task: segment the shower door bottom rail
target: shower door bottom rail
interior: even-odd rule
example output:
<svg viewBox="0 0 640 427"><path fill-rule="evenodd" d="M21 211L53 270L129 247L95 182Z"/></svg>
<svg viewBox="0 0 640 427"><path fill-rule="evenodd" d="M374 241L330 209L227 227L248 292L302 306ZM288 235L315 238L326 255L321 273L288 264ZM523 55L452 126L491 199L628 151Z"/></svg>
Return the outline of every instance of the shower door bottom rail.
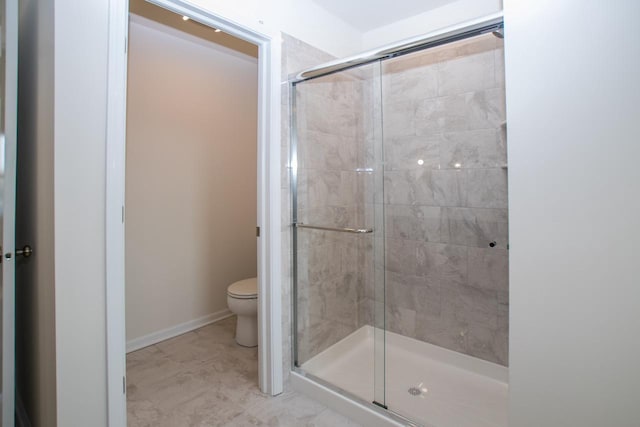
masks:
<svg viewBox="0 0 640 427"><path fill-rule="evenodd" d="M312 225L301 223L297 223L293 223L294 227L299 228L303 228L319 230L340 232L360 234L366 234L373 233L373 228L340 228Z"/></svg>

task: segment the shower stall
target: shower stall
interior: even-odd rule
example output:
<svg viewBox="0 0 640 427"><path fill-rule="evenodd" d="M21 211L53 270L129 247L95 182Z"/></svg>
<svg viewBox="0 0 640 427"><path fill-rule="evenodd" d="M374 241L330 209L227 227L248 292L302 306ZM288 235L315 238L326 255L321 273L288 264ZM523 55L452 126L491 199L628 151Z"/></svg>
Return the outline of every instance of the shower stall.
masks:
<svg viewBox="0 0 640 427"><path fill-rule="evenodd" d="M443 427L507 427L508 311L507 158L502 21L496 18L346 61L338 61L300 73L290 80L293 256L293 371L304 377L403 424Z"/></svg>

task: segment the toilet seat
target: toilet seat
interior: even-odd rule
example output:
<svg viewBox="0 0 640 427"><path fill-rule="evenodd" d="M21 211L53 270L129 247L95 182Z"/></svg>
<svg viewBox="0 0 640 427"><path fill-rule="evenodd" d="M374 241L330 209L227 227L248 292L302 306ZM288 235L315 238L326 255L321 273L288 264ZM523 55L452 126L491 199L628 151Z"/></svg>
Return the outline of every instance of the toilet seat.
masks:
<svg viewBox="0 0 640 427"><path fill-rule="evenodd" d="M227 292L228 296L233 298L240 299L257 299L257 278L252 278L241 280L234 283L229 286Z"/></svg>

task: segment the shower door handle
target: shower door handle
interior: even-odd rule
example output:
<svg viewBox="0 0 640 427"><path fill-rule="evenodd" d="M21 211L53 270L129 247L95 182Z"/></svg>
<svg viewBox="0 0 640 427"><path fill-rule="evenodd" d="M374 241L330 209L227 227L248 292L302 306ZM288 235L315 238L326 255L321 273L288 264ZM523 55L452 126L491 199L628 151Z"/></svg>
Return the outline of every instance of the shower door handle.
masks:
<svg viewBox="0 0 640 427"><path fill-rule="evenodd" d="M360 234L366 234L373 233L373 228L340 228L330 227L311 225L300 223L294 223L293 225L297 228L303 228L330 231L342 232Z"/></svg>

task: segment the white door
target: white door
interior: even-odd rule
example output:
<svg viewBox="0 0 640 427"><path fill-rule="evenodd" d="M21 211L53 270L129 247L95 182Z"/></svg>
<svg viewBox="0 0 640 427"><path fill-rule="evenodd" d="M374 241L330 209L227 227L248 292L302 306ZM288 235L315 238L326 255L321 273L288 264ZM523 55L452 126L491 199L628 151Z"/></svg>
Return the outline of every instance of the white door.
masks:
<svg viewBox="0 0 640 427"><path fill-rule="evenodd" d="M15 423L15 258L15 193L16 159L17 97L17 48L18 0L0 0L0 35L1 39L0 64L0 214L0 233L2 244L0 268L2 272L0 286L2 334L2 387L1 391L2 401L2 427L13 427Z"/></svg>

